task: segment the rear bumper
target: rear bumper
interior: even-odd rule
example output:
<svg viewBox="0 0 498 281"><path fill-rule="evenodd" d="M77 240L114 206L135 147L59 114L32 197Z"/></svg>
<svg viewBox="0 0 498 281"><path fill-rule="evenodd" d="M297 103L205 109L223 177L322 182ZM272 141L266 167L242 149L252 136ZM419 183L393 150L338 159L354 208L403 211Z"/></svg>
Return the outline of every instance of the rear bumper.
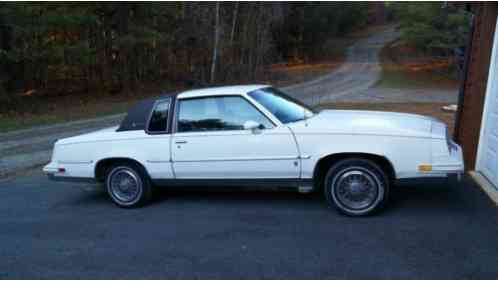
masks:
<svg viewBox="0 0 498 281"><path fill-rule="evenodd" d="M47 175L52 174L58 173L58 168L56 164L52 162L49 163L43 167L42 171Z"/></svg>
<svg viewBox="0 0 498 281"><path fill-rule="evenodd" d="M58 176L57 176L53 174L47 174L47 176L50 180L54 181L63 182L85 183L97 183L97 181L93 178L74 177Z"/></svg>
<svg viewBox="0 0 498 281"><path fill-rule="evenodd" d="M60 172L59 169L58 165L55 163L51 162L42 168L43 171L47 176L50 180L55 181L71 182L84 183L94 183L98 182L93 178L87 177L81 177L69 176L64 172Z"/></svg>

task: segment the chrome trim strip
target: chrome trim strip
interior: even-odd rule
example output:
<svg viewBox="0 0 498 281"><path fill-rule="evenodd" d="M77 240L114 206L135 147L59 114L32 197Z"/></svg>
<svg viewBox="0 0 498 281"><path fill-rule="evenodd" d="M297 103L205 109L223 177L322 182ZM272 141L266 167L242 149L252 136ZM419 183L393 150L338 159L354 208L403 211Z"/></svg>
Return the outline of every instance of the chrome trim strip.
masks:
<svg viewBox="0 0 498 281"><path fill-rule="evenodd" d="M187 162L210 162L231 161L257 161L278 160L294 160L299 159L299 156L283 156L279 157L258 157L252 158L248 157L232 158L221 158L203 159L183 160L177 161L179 160L173 160L174 163Z"/></svg>
<svg viewBox="0 0 498 281"><path fill-rule="evenodd" d="M368 133L364 133L344 132L301 132L297 133L300 135L315 136L364 136L385 137L407 138L419 139L438 140L444 140L447 138L443 137L422 136L412 135L400 135L386 134Z"/></svg>
<svg viewBox="0 0 498 281"><path fill-rule="evenodd" d="M89 161L58 161L58 164L90 164L94 162L91 160Z"/></svg>
<svg viewBox="0 0 498 281"><path fill-rule="evenodd" d="M187 137L192 138L198 138L218 136L228 137L229 136L248 136L254 134L249 130L229 130L225 131L209 131L187 132L179 132L175 133L175 136L179 138ZM261 131L268 135L270 134L273 135L288 135L287 133L283 132L274 132L272 131L274 128L270 129L264 129Z"/></svg>
<svg viewBox="0 0 498 281"><path fill-rule="evenodd" d="M293 178L186 178L152 179L153 183L158 185L173 186L188 186L192 187L199 186L205 187L206 186L229 186L233 187L240 186L240 187L247 186L252 187L261 186L284 187L290 187L309 186L313 184L313 179L309 178L303 179L291 177Z"/></svg>
<svg viewBox="0 0 498 281"><path fill-rule="evenodd" d="M146 162L151 163L170 163L170 160L146 160Z"/></svg>

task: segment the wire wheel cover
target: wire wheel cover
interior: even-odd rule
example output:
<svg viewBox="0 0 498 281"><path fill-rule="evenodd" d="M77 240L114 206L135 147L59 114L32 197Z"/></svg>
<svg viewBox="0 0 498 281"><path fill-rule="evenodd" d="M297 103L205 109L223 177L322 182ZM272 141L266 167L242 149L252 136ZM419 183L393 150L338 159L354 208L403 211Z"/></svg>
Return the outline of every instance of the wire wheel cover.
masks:
<svg viewBox="0 0 498 281"><path fill-rule="evenodd" d="M345 170L336 177L332 183L332 190L336 193L336 197L340 204L349 209L358 210L364 209L370 207L377 201L379 192L379 181L377 177L368 170L358 167L353 167Z"/></svg>
<svg viewBox="0 0 498 281"><path fill-rule="evenodd" d="M142 190L142 185L141 181L135 173L130 170L126 168L119 168L113 171L109 181L109 185L111 190L112 195L118 200L126 203L131 202L135 200L139 197Z"/></svg>

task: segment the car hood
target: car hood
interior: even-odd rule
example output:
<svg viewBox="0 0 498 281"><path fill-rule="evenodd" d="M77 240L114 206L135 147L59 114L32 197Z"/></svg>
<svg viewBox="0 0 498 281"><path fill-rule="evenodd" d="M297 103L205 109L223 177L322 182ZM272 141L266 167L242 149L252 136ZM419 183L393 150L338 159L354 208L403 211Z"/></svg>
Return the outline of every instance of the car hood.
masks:
<svg viewBox="0 0 498 281"><path fill-rule="evenodd" d="M342 110L324 110L310 118L290 126L295 133L321 133L344 134L386 135L391 136L433 138L445 138L446 134L446 126L436 119L420 115L403 113L370 111Z"/></svg>

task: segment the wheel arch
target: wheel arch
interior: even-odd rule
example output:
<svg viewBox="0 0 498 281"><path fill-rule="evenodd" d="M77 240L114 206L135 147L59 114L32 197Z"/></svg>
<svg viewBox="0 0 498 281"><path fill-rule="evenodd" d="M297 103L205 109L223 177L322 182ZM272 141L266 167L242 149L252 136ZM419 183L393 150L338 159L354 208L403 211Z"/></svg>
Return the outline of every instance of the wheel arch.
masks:
<svg viewBox="0 0 498 281"><path fill-rule="evenodd" d="M323 182L325 178L328 168L339 161L350 158L357 158L369 160L379 165L382 170L387 174L389 181L392 181L396 179L396 173L391 161L387 158L385 156L371 153L336 153L327 155L323 157L318 160L313 172L313 178L315 185L318 189L323 187Z"/></svg>
<svg viewBox="0 0 498 281"><path fill-rule="evenodd" d="M95 179L100 182L103 182L107 168L116 163L132 163L142 168L146 175L150 178L150 175L149 175L147 170L143 164L136 160L131 158L123 157L110 157L108 158L104 158L97 161L95 165L94 171Z"/></svg>

